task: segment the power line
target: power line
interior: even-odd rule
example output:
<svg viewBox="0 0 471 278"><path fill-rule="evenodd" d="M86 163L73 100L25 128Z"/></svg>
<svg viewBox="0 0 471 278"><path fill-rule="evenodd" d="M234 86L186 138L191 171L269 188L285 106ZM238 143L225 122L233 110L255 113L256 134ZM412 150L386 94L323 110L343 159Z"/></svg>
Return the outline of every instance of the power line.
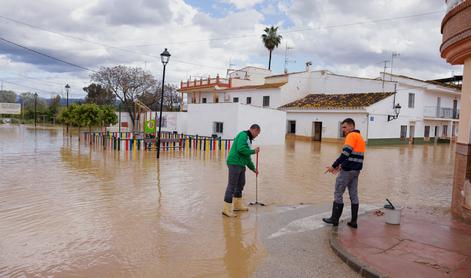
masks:
<svg viewBox="0 0 471 278"><path fill-rule="evenodd" d="M0 40L12 45L22 48L26 50L37 54L63 63L77 68L95 73L96 71L89 69L73 63L69 62L66 61L52 56L35 50L22 45L16 43L6 39L2 37L0 37Z"/></svg>
<svg viewBox="0 0 471 278"><path fill-rule="evenodd" d="M63 83L53 81L45 80L38 78L33 77L25 75L20 73L15 72L12 74L18 75L16 76L22 77L28 79L36 80L42 83L47 83L57 85L63 86L65 84Z"/></svg>
<svg viewBox="0 0 471 278"><path fill-rule="evenodd" d="M361 25L373 23L378 23L412 18L426 16L436 14L443 13L442 9L441 10L433 11L403 16L376 19L351 23L340 24L336 25L330 25L308 28L299 29L291 30L287 30L283 31L284 34L295 33L309 31L325 29L331 29ZM224 37L202 40L195 40L175 42L160 43L154 44L133 45L129 45L126 47L142 47L162 45L183 44L205 42L235 39L238 39L259 36L259 35L251 34L253 35L244 35L228 37Z"/></svg>
<svg viewBox="0 0 471 278"><path fill-rule="evenodd" d="M3 79L1 80L5 83L6 83L21 87L32 90L38 92L48 93L49 94L62 95L62 92L58 92L50 91L29 86L25 85L10 81L7 81ZM70 95L79 97L83 97L83 95L81 95L72 93L68 95Z"/></svg>
<svg viewBox="0 0 471 278"><path fill-rule="evenodd" d="M160 56L151 55L127 49L122 48L101 43L72 36L53 31L37 26L24 22L23 22L0 15L0 18L19 24L25 25L32 28L47 32L74 40L85 42L101 46L108 48L117 50L129 53L140 56L149 57L160 60ZM203 66L211 68L220 69L224 69L221 67L210 65L204 65L172 59L172 61L179 63L191 65L200 67Z"/></svg>
<svg viewBox="0 0 471 278"><path fill-rule="evenodd" d="M48 93L59 94L56 92L49 91L41 89L40 89L33 87L28 86L13 82L9 81L7 81L3 80L4 83L6 83L14 85L25 88L30 89L34 91L38 91L46 93Z"/></svg>
<svg viewBox="0 0 471 278"><path fill-rule="evenodd" d="M324 29L322 28L331 29L373 23L377 23L411 18L431 15L441 13L444 11L439 11L433 11L403 16L377 19L365 21L344 24L321 26L317 27L283 31L286 33L294 33ZM152 58L159 59L161 57L130 50L105 44L68 35L53 31L37 26L0 15L0 18L19 24L25 25L29 27L37 29L71 39L85 42L97 45L130 53L137 55L150 57ZM203 40L195 40L154 44L140 45L136 45L133 47L151 46L162 45L183 44L224 40L246 38L260 35L242 35L240 36L225 37ZM184 64L201 67L202 66L217 69L226 69L219 66L198 64L185 61L172 59L174 62ZM79 68L94 72L93 70L88 69L78 66ZM72 64L59 59L53 58L54 59L69 64Z"/></svg>

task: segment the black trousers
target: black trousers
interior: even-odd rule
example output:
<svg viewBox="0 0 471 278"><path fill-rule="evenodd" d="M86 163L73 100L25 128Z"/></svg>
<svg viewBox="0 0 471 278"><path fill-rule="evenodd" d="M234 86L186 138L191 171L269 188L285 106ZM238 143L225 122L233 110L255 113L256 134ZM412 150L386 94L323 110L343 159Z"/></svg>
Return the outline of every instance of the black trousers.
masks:
<svg viewBox="0 0 471 278"><path fill-rule="evenodd" d="M242 192L244 188L246 180L245 179L246 166L232 165L228 165L229 172L228 175L228 183L225 194L224 201L228 203L232 203L232 198L234 197L238 198L242 197Z"/></svg>

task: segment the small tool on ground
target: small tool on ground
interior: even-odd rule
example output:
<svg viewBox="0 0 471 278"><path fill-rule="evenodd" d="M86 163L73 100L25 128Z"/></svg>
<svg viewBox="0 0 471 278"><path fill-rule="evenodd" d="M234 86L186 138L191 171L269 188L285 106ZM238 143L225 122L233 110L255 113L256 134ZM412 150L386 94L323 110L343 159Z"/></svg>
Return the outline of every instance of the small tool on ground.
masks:
<svg viewBox="0 0 471 278"><path fill-rule="evenodd" d="M395 208L395 206L391 203L389 199L386 198L386 202L387 200L388 204L384 205L384 208L390 209L394 210Z"/></svg>

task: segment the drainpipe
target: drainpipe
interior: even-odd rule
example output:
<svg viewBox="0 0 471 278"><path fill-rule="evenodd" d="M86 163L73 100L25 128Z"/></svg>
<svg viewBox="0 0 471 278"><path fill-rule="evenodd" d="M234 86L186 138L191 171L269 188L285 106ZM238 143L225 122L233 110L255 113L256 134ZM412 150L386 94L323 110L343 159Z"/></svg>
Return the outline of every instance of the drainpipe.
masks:
<svg viewBox="0 0 471 278"><path fill-rule="evenodd" d="M369 113L367 113L366 118L367 123L366 130L366 144L368 143L368 139L369 127Z"/></svg>

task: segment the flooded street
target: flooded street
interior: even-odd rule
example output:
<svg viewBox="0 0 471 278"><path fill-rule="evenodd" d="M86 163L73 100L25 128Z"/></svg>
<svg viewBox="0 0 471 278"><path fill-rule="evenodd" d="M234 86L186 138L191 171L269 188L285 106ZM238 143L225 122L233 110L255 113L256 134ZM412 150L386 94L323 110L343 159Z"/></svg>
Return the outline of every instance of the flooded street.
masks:
<svg viewBox="0 0 471 278"><path fill-rule="evenodd" d="M77 137L63 137L62 129L42 129L5 125L0 126L0 276L125 277L248 277L268 254L258 234L257 208L242 214L241 219L229 220L222 217L220 212L227 179L227 169L224 156L174 151L161 153L161 161L156 161L155 152L136 151L132 152L107 150L77 142ZM451 199L454 153L454 145L435 145L368 147L364 168L359 180L360 203L383 203L385 198L404 206L426 206L449 207ZM322 143L290 141L284 146L262 146L260 154L259 199L270 207L295 204L327 204L332 202L335 176L324 174L325 167L331 164L341 151L341 145ZM247 181L244 198L246 202L255 201L255 176L247 171Z"/></svg>

